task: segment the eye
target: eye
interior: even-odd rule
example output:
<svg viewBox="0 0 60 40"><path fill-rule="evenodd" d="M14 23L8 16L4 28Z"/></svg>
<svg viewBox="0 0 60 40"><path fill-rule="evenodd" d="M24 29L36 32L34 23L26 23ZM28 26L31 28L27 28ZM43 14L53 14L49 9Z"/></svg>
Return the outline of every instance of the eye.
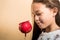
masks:
<svg viewBox="0 0 60 40"><path fill-rule="evenodd" d="M40 13L36 13L37 16L40 16L42 14Z"/></svg>

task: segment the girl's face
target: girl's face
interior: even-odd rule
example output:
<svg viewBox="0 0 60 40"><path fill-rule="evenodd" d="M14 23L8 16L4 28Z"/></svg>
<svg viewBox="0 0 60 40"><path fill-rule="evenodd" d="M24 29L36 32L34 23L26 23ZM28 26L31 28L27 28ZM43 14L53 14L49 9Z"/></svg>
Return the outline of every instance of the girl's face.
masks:
<svg viewBox="0 0 60 40"><path fill-rule="evenodd" d="M38 26L42 29L46 28L51 25L52 25L52 24L54 20L54 16L53 18L54 14L53 16L53 10L49 8L47 8L45 4L39 3L33 3L32 7L32 11L34 15L34 19Z"/></svg>

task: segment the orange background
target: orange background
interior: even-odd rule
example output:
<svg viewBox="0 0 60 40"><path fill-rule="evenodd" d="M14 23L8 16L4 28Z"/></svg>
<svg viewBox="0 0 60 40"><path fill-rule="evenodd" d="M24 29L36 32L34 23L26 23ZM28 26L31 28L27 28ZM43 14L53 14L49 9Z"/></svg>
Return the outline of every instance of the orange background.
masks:
<svg viewBox="0 0 60 40"><path fill-rule="evenodd" d="M28 19L31 23L33 28L33 22L31 12L31 6L32 0L0 0L0 40L25 40L24 37L25 39L24 33L21 33L21 31L19 31L18 27L20 22L27 21ZM31 40L32 38L33 29L31 32L27 34L26 39L27 40Z"/></svg>

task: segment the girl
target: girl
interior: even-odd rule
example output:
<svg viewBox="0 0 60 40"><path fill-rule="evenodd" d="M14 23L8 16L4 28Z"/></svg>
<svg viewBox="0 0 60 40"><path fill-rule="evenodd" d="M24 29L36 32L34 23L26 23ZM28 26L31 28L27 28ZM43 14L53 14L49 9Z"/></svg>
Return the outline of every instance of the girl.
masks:
<svg viewBox="0 0 60 40"><path fill-rule="evenodd" d="M59 28L60 24L60 17L59 19L60 15L60 4L59 0L33 0L32 7L32 12L34 16L34 19L37 25L38 25L42 32L39 37L38 40L60 40L60 26Z"/></svg>

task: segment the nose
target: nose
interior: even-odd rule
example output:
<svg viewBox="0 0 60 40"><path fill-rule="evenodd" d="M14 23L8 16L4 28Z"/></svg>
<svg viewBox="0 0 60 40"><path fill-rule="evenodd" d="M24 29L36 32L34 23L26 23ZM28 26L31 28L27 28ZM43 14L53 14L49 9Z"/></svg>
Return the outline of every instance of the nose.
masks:
<svg viewBox="0 0 60 40"><path fill-rule="evenodd" d="M39 16L35 15L34 17L35 21L39 21Z"/></svg>

